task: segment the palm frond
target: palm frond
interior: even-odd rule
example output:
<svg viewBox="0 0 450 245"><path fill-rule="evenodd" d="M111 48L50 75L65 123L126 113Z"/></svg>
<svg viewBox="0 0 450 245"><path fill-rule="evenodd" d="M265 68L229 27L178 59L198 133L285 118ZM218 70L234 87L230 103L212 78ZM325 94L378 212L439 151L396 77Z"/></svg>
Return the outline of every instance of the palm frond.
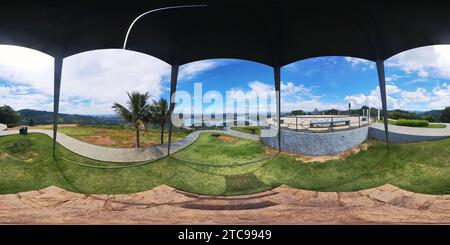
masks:
<svg viewBox="0 0 450 245"><path fill-rule="evenodd" d="M114 110L117 116L122 119L126 121L131 122L132 120L132 116L130 111L125 107L118 103L114 103L112 107Z"/></svg>
<svg viewBox="0 0 450 245"><path fill-rule="evenodd" d="M112 108L113 108L118 116L123 119L127 121L132 123L134 127L142 129L144 124L151 120L150 111L150 106L148 103L150 97L148 93L144 93L142 94L136 91L131 92L127 92L129 100L127 102L127 107L121 105L117 103L114 104Z"/></svg>

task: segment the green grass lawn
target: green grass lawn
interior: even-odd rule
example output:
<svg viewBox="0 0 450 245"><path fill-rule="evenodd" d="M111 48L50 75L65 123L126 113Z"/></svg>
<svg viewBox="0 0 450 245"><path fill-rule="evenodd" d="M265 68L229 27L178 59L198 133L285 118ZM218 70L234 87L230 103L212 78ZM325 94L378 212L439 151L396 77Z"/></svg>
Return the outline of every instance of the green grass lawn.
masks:
<svg viewBox="0 0 450 245"><path fill-rule="evenodd" d="M260 135L260 134L262 127L260 126L247 126L243 127L233 127L230 129L242 132L251 134Z"/></svg>
<svg viewBox="0 0 450 245"><path fill-rule="evenodd" d="M306 163L296 160L293 156L282 154L277 157L243 166L232 165L243 160L262 156L264 147L258 143L241 140L233 142L219 142L216 135L203 134L198 141L186 149L176 154L179 157L205 161L221 159L230 166L215 166L192 164L169 157L145 165L121 169L98 169L80 166L61 160L63 158L93 165L122 165L115 163L99 162L76 155L59 145L56 159L51 158L51 140L47 135L33 133L26 136L16 135L0 137L0 193L14 193L44 188L50 185L55 185L73 191L84 193L102 193L106 194L129 193L144 191L165 184L184 191L209 195L233 195L253 193L271 189L283 184L298 188L326 191L351 191L379 186L386 183L390 183L411 191L434 194L450 194L450 139L410 144L392 144L388 155L384 143L370 140L368 149L353 155L344 160L334 160L322 163ZM30 139L31 145L25 142L14 143L21 139Z"/></svg>
<svg viewBox="0 0 450 245"><path fill-rule="evenodd" d="M132 129L115 127L97 126L77 126L75 127L62 127L58 128L58 131L75 138L88 143L111 147L119 147L126 148L135 147L136 143L136 132ZM160 144L160 131L155 129L148 129L145 134L141 133L141 146L147 146ZM172 136L172 140L178 140L187 136L188 132L174 132ZM164 143L167 143L168 139L168 134L165 130L164 137Z"/></svg>
<svg viewBox="0 0 450 245"><path fill-rule="evenodd" d="M229 165L265 158L264 145L258 142L236 138L236 137L227 136L222 134L202 134L196 142L182 151L175 154L178 158L186 159L193 162L216 165L222 165L226 164ZM234 142L228 142L225 140L232 141ZM220 139L224 136L223 140Z"/></svg>
<svg viewBox="0 0 450 245"><path fill-rule="evenodd" d="M429 126L421 127L422 128L444 128L447 126L444 124L435 123L431 124L427 125ZM388 119L388 124L391 125L396 125L396 120ZM382 120L377 120L378 123L382 123L383 125L384 121Z"/></svg>

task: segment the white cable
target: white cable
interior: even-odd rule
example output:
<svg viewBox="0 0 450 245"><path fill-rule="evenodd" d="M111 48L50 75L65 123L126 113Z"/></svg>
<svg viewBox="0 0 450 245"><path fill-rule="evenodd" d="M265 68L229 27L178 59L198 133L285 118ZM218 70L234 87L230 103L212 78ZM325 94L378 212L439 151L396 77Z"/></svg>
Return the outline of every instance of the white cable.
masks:
<svg viewBox="0 0 450 245"><path fill-rule="evenodd" d="M204 5L187 5L173 6L160 8L148 11L140 15L135 19L134 20L129 27L123 44L123 49L126 49L126 46L129 35L131 30L136 22L142 17L150 13L156 12L159 11L172 9L187 8L201 7L205 7L208 5Z"/></svg>

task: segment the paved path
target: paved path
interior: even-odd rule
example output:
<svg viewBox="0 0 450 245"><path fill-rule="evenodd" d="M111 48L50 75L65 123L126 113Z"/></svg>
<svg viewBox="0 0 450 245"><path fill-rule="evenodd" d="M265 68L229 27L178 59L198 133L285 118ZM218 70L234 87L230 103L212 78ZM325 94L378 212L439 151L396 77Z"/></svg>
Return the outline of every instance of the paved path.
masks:
<svg viewBox="0 0 450 245"><path fill-rule="evenodd" d="M380 187L352 192L321 192L291 188L286 186L278 187L270 191L249 195L229 197L219 197L203 196L183 192L164 185L140 193L116 195L88 195L71 192L54 186L39 190L10 194L0 195L0 224L393 224L450 224L450 195L427 195L406 191L392 185L387 184Z"/></svg>
<svg viewBox="0 0 450 245"><path fill-rule="evenodd" d="M411 127L391 125L388 126L389 132L389 141L393 143L408 143L426 141L436 140L450 137L450 124L447 123L445 128L425 128ZM375 123L370 126L369 136L381 140L385 141L385 136L384 125L380 123Z"/></svg>
<svg viewBox="0 0 450 245"><path fill-rule="evenodd" d="M144 148L114 148L95 145L83 142L60 132L57 133L57 142L69 150L75 153L95 160L111 162L137 162L155 160L159 159L167 155L167 144L152 146ZM199 130L190 134L184 139L172 142L170 152L173 153L183 149L197 140L200 134L205 132L216 133L222 133L241 138L251 138L245 133L234 131L212 130ZM36 129L29 129L28 133L40 133L45 134L52 138L54 133L50 130ZM0 136L7 135L18 134L18 130L9 130L5 131L0 131ZM250 136L255 136L253 135L247 134Z"/></svg>
<svg viewBox="0 0 450 245"><path fill-rule="evenodd" d="M389 132L412 135L423 136L450 136L450 123L438 123L448 125L444 128L426 128L412 127L400 126L392 125L388 125L388 128ZM384 131L384 125L380 123L375 123L370 125L370 128L371 127Z"/></svg>
<svg viewBox="0 0 450 245"><path fill-rule="evenodd" d="M230 134L236 137L242 138L255 141L259 141L260 140L260 136L258 135L246 133L234 130L230 127L226 127L225 130L226 131Z"/></svg>

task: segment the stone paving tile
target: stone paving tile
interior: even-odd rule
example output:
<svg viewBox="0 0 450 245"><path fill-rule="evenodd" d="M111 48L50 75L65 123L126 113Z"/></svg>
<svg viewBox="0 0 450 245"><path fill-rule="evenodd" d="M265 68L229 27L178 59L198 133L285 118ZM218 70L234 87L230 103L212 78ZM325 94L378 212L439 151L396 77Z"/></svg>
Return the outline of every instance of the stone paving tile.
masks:
<svg viewBox="0 0 450 245"><path fill-rule="evenodd" d="M276 195L271 195L264 198L265 200L272 201L277 203L281 203L293 205L297 205L303 203L303 202L312 198L317 198L318 196L317 192L308 190L298 189L292 188L288 186L284 185L281 186L273 189L272 192L277 193Z"/></svg>
<svg viewBox="0 0 450 245"><path fill-rule="evenodd" d="M399 188L392 185L383 185L383 186L376 188L376 190L369 193L368 196L373 199L383 202L388 203L392 202L397 199L413 195L415 193L407 191L399 189Z"/></svg>
<svg viewBox="0 0 450 245"><path fill-rule="evenodd" d="M424 210L428 209L433 203L435 199L436 201L436 196L423 194L416 193L416 194L411 195L397 198L389 202L389 204L396 206L412 209L417 209Z"/></svg>
<svg viewBox="0 0 450 245"><path fill-rule="evenodd" d="M450 198L448 199L438 199L434 200L430 207L427 209L431 212L442 213L448 213L450 216Z"/></svg>
<svg viewBox="0 0 450 245"><path fill-rule="evenodd" d="M357 191L363 195L369 196L371 193L377 190L377 188L371 188L370 189L358 190L360 191Z"/></svg>
<svg viewBox="0 0 450 245"><path fill-rule="evenodd" d="M18 208L25 208L27 207L20 199L17 195L18 194L2 194L4 195L0 195L0 212L3 211L11 211Z"/></svg>
<svg viewBox="0 0 450 245"><path fill-rule="evenodd" d="M380 223L384 224L397 223L402 223L407 224L412 223L416 224L423 223L435 223L436 219L431 212L424 210L409 209L393 206L386 204L381 205L370 208L360 207L351 210L350 212L358 217L368 223ZM450 222L450 220L442 219L446 222Z"/></svg>
<svg viewBox="0 0 450 245"><path fill-rule="evenodd" d="M392 192L401 189L391 184L384 184L384 185L377 187L376 188L376 189L384 191L388 191Z"/></svg>
<svg viewBox="0 0 450 245"><path fill-rule="evenodd" d="M388 186L367 192L363 191L338 193L334 192L319 192L296 189L284 186L267 192L239 197L211 197L185 193L163 185L148 191L126 195L85 195L71 192L55 187L50 187L37 191L15 194L0 195L0 223L31 224L51 224L55 223L68 224L336 224L405 223L445 223L450 224L450 198L447 194L442 196L419 194L415 194ZM363 192L379 196L381 192L393 194L397 192L397 197L386 203L372 199ZM30 201L40 204L34 207L26 203ZM155 205L142 206L142 201L146 204L157 203ZM70 199L67 201L59 202L63 199Z"/></svg>
<svg viewBox="0 0 450 245"><path fill-rule="evenodd" d="M341 207L342 205L339 201L338 194L335 192L318 192L318 197L309 199L303 203L301 204L305 206L325 207Z"/></svg>
<svg viewBox="0 0 450 245"><path fill-rule="evenodd" d="M108 199L108 195L86 195L82 198L75 199L64 203L63 206L68 209L72 209L86 211L86 212L97 211L103 210L105 203Z"/></svg>
<svg viewBox="0 0 450 245"><path fill-rule="evenodd" d="M340 192L342 193L338 193L339 197L339 202L346 207L355 207L362 206L369 207L377 205L379 205L378 203L371 199L367 196L359 192Z"/></svg>
<svg viewBox="0 0 450 245"><path fill-rule="evenodd" d="M155 206L166 205L188 202L196 199L176 192L175 189L165 185L162 185L151 190L132 194L115 195L111 195L109 198L113 209L119 209L121 210L131 208L146 208Z"/></svg>
<svg viewBox="0 0 450 245"><path fill-rule="evenodd" d="M40 195L41 194L40 192L36 190L32 190L32 191L25 192L21 192L17 194L19 198L29 198Z"/></svg>

